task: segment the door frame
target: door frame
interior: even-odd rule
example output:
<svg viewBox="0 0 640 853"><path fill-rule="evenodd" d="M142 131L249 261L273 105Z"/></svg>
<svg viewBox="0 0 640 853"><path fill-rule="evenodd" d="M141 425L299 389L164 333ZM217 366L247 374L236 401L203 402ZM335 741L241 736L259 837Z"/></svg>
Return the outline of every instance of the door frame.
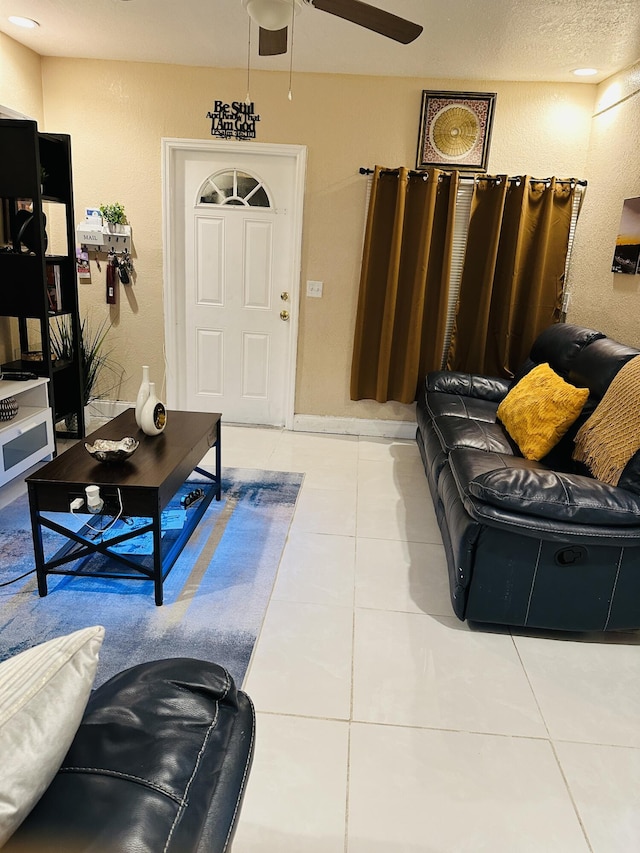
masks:
<svg viewBox="0 0 640 853"><path fill-rule="evenodd" d="M164 328L167 378L166 387L168 408L178 408L178 389L186 374L185 351L185 294L178 289L179 274L175 243L173 205L175 201L176 155L185 152L222 152L232 155L251 154L293 158L295 168L292 209L285 214L293 219L292 236L291 281L282 287L290 293L290 313L288 345L289 364L285 381L285 429L293 429L295 405L295 391L299 318L303 212L307 148L301 145L173 138L162 138L163 263Z"/></svg>

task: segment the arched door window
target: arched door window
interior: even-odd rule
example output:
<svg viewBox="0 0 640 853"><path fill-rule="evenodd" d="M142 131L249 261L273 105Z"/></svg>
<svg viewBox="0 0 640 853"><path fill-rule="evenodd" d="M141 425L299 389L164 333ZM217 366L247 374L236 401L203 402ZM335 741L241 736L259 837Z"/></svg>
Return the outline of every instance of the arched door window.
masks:
<svg viewBox="0 0 640 853"><path fill-rule="evenodd" d="M198 196L198 204L227 205L268 208L272 207L267 191L263 184L253 176L236 168L219 172L207 178L201 187Z"/></svg>

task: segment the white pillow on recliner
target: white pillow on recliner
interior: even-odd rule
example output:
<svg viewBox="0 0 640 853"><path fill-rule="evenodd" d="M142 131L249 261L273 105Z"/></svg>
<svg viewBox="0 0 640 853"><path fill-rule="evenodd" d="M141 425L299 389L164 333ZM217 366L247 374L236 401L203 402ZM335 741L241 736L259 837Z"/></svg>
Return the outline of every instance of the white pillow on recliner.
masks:
<svg viewBox="0 0 640 853"><path fill-rule="evenodd" d="M0 776L0 847L6 842L38 801L59 769L80 724L95 678L99 652L104 636L104 627L94 626L42 643L0 663L0 758L2 765Z"/></svg>

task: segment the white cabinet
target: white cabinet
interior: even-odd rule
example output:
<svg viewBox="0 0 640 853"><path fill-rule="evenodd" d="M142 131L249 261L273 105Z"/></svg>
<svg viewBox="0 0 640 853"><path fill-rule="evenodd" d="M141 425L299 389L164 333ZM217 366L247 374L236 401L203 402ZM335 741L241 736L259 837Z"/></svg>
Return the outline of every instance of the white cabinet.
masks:
<svg viewBox="0 0 640 853"><path fill-rule="evenodd" d="M19 406L18 415L10 421L0 421L0 487L20 474L39 461L52 458L55 448L54 434L51 410L48 397L48 378L39 378L34 380L16 381L4 379L0 381L0 400L14 396Z"/></svg>

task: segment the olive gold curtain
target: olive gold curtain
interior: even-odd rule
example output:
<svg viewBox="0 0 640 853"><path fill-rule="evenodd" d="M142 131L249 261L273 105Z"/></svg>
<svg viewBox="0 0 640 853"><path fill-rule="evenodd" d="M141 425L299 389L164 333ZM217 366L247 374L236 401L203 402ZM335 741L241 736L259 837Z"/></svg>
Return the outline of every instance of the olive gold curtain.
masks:
<svg viewBox="0 0 640 853"><path fill-rule="evenodd" d="M415 401L418 384L427 371L441 367L447 316L452 239L459 174L432 169L417 173L404 168L390 170L375 166L365 237L351 375L351 400L374 399L380 403L392 400L408 403Z"/></svg>
<svg viewBox="0 0 640 853"><path fill-rule="evenodd" d="M534 340L541 331L559 320L562 306L564 275L576 182L553 178L540 182L529 177L511 178L505 175L477 179L473 196L466 251L453 333L447 361L448 369L510 377L527 356Z"/></svg>

